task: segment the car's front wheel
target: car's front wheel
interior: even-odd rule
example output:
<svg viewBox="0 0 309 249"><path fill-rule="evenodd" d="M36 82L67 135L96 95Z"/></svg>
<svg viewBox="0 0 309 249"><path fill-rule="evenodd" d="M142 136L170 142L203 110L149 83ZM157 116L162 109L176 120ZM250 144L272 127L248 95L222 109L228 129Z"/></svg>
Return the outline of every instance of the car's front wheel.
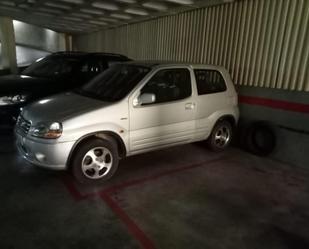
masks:
<svg viewBox="0 0 309 249"><path fill-rule="evenodd" d="M230 122L226 121L227 120L223 120L218 122L217 123L214 127L211 134L207 140L209 148L214 151L218 152L223 150L227 147L228 147L232 139L233 130L231 125Z"/></svg>
<svg viewBox="0 0 309 249"><path fill-rule="evenodd" d="M96 138L88 141L79 146L74 154L72 162L72 168L73 174L78 181L82 183L91 184L95 184L103 182L111 178L114 174L118 167L119 160L117 146L116 142L111 139L103 139Z"/></svg>

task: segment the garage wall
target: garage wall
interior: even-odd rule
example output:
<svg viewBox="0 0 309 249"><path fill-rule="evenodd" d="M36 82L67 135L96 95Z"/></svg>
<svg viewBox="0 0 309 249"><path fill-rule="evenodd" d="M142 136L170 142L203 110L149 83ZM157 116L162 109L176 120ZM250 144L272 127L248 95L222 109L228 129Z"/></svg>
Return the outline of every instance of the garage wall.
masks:
<svg viewBox="0 0 309 249"><path fill-rule="evenodd" d="M65 34L58 33L48 29L42 28L22 22L14 20L14 25L16 44L29 47L35 48L41 50L50 52L63 51L65 50Z"/></svg>
<svg viewBox="0 0 309 249"><path fill-rule="evenodd" d="M229 69L235 84L304 91L309 91L309 45L309 0L246 0L192 11L144 22L107 30L87 35L75 37L74 42L76 50L119 52L125 54L134 59L157 59L198 62L222 65Z"/></svg>
<svg viewBox="0 0 309 249"><path fill-rule="evenodd" d="M55 32L51 30L39 27L33 25L18 21L15 20L13 21L15 36L16 45L17 44L21 46L25 46L49 52L64 51L66 47L65 42L65 34ZM0 42L1 40L1 33L0 35Z"/></svg>
<svg viewBox="0 0 309 249"><path fill-rule="evenodd" d="M309 15L309 0L241 0L233 3L229 3L182 13L149 21L74 37L73 41L75 49L80 50L113 52L125 54L134 59L155 59L185 61L223 65L229 70L239 93L241 116L245 123L257 120L263 120L273 124L278 139L276 151L272 154L273 158L303 167L309 167L309 158L306 153L309 147Z"/></svg>
<svg viewBox="0 0 309 249"><path fill-rule="evenodd" d="M55 32L51 30L39 27L22 22L14 20L13 22L15 38L16 46L16 51L17 63L19 67L27 66L39 58L43 57L53 52L60 51L64 51L66 48L66 42L64 34ZM4 68L3 67L1 57L2 52L1 47L1 33L0 35L0 69ZM5 71L4 73L9 73Z"/></svg>

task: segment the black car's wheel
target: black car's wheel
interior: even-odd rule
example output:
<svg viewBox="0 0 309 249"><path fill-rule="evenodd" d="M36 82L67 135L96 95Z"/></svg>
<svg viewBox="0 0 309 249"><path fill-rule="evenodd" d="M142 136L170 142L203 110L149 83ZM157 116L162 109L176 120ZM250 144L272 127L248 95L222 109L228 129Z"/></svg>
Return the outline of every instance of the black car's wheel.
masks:
<svg viewBox="0 0 309 249"><path fill-rule="evenodd" d="M77 148L76 152L74 154L72 162L72 170L73 174L77 180L81 183L90 184L95 184L103 182L111 178L114 174L118 167L119 160L118 155L117 145L115 141L111 139L91 139Z"/></svg>
<svg viewBox="0 0 309 249"><path fill-rule="evenodd" d="M214 127L211 134L207 140L208 146L212 151L216 151L217 152L222 151L227 147L228 147L232 139L233 130L231 125L228 121L224 120L218 122L217 123Z"/></svg>

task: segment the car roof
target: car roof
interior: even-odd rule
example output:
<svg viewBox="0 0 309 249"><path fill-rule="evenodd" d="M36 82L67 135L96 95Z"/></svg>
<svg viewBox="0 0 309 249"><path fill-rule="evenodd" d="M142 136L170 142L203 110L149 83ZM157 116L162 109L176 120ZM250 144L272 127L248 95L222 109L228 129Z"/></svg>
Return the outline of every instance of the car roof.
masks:
<svg viewBox="0 0 309 249"><path fill-rule="evenodd" d="M168 61L158 61L144 60L142 61L133 61L125 62L125 64L140 66L148 67L153 68L161 67L176 66L188 66L194 68L202 68L219 69L226 69L223 67L218 65L208 64L199 64L187 62Z"/></svg>
<svg viewBox="0 0 309 249"><path fill-rule="evenodd" d="M94 57L98 56L109 57L115 57L123 59L127 59L129 58L124 55L113 53L94 52L89 52L71 51L59 51L61 52L56 52L51 54L50 56L60 56L77 57Z"/></svg>

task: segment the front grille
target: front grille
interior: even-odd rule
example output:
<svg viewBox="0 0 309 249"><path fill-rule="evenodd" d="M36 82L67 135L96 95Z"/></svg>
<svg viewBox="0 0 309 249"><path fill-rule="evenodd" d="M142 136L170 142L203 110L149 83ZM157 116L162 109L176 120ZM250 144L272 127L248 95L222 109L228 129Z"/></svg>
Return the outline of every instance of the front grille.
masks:
<svg viewBox="0 0 309 249"><path fill-rule="evenodd" d="M31 122L26 120L27 119L25 119L20 115L17 120L17 121L16 125L18 129L22 131L23 133L28 134L29 131L31 126Z"/></svg>

